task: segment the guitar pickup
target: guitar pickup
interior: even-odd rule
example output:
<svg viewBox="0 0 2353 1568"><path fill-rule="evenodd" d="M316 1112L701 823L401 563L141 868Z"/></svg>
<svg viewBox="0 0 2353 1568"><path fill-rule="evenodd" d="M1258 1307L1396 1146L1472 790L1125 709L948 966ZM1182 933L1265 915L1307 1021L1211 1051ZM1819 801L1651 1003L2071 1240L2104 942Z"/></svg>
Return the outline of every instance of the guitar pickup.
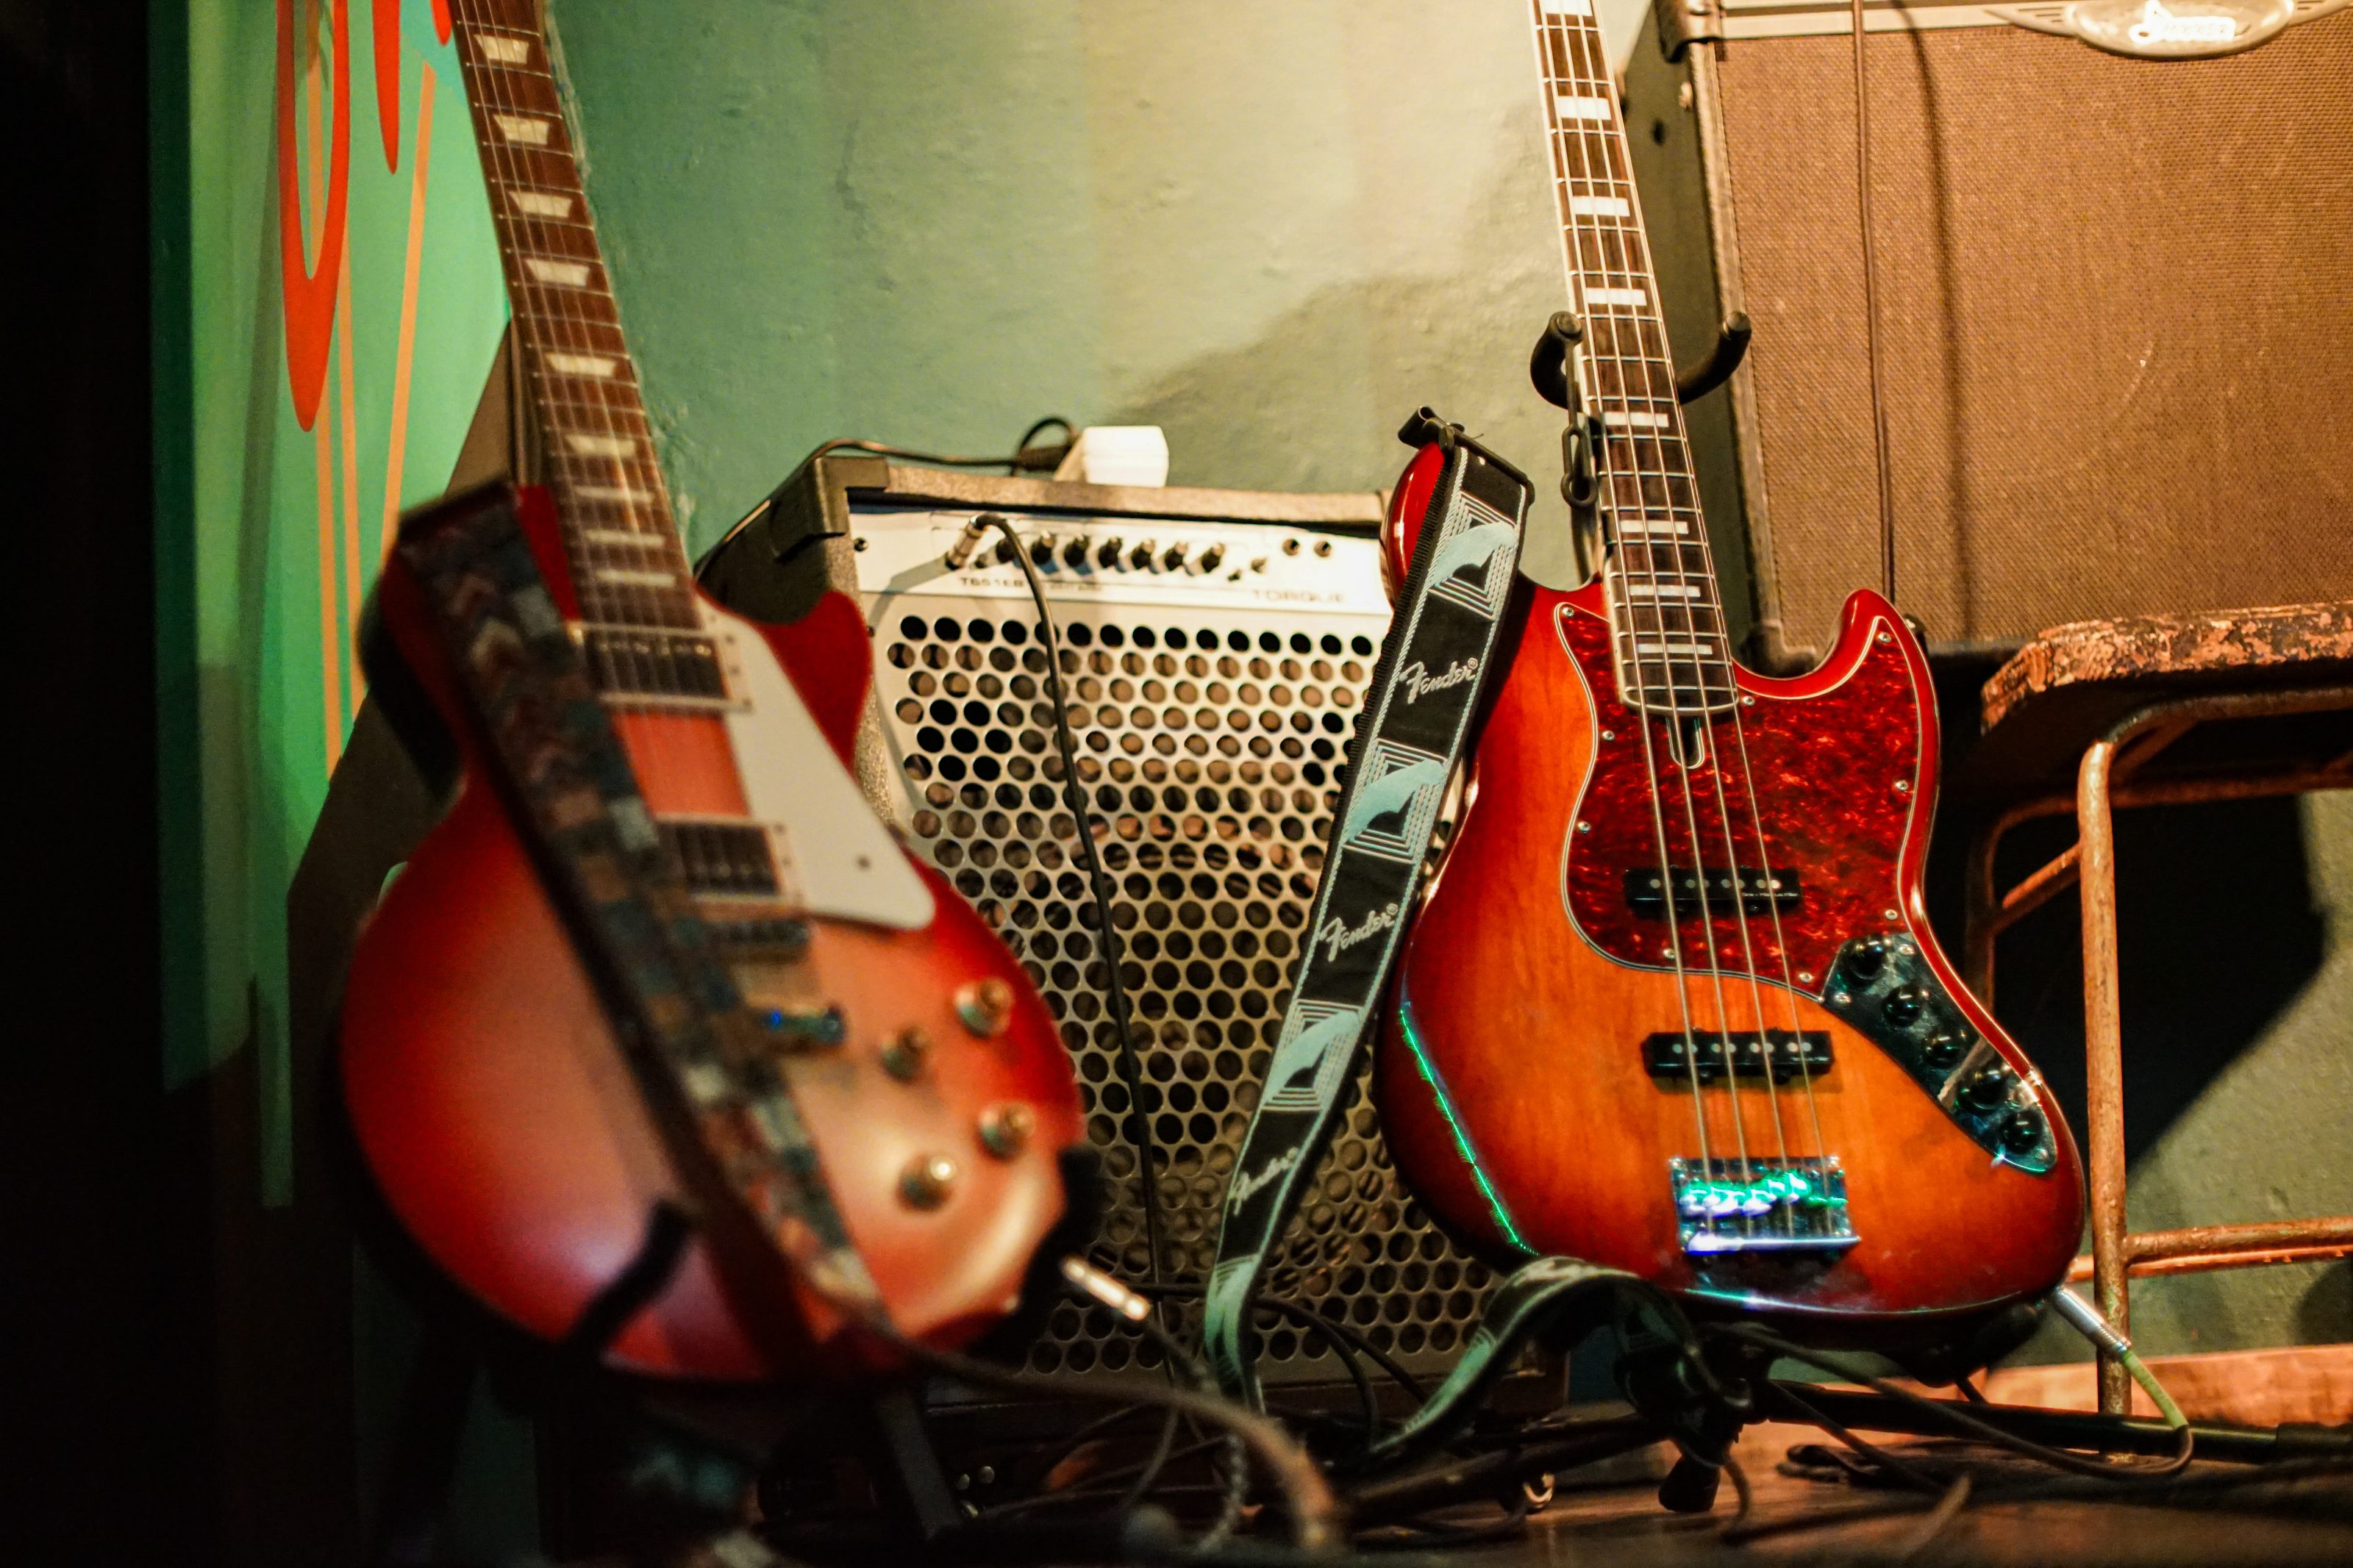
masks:
<svg viewBox="0 0 2353 1568"><path fill-rule="evenodd" d="M767 830L760 825L737 822L665 818L657 825L661 842L681 868L690 891L698 896L774 898L781 896L781 880Z"/></svg>
<svg viewBox="0 0 2353 1568"><path fill-rule="evenodd" d="M597 689L607 700L627 706L642 704L717 710L731 706L731 689L723 652L714 639L707 635L601 626L580 626L573 630Z"/></svg>
<svg viewBox="0 0 2353 1568"><path fill-rule="evenodd" d="M1703 890L1708 915L1730 915L1736 898L1741 912L1749 916L1794 913L1801 904L1801 886L1793 871L1739 870L1677 868L1665 874L1654 868L1633 868L1623 873L1625 902L1636 916L1648 919L1666 919L1670 883L1676 919L1698 918L1703 912Z"/></svg>
<svg viewBox="0 0 2353 1568"><path fill-rule="evenodd" d="M1671 1159L1668 1164L1683 1251L1696 1258L1745 1253L1842 1252L1860 1240L1850 1222L1843 1171L1835 1156L1790 1159L1749 1158Z"/></svg>
<svg viewBox="0 0 2353 1568"><path fill-rule="evenodd" d="M1768 1074L1775 1084L1786 1083L1802 1074L1810 1079L1828 1073L1833 1060L1830 1037L1823 1031L1734 1031L1728 1036L1716 1031L1658 1032L1648 1037L1641 1047L1648 1073L1667 1087L1692 1081L1695 1061L1697 1078L1703 1084L1720 1083L1731 1075L1761 1080Z"/></svg>

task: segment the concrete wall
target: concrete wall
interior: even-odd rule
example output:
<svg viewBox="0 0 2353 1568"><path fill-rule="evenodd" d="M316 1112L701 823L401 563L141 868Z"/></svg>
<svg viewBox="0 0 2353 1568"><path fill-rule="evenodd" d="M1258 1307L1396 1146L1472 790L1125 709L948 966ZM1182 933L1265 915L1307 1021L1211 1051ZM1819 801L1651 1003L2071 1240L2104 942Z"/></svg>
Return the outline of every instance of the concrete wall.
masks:
<svg viewBox="0 0 2353 1568"><path fill-rule="evenodd" d="M1399 0L1161 4L687 1L649 8L557 0L553 8L590 156L590 187L681 508L696 543L710 541L821 438L855 435L939 450L998 453L1037 416L1166 426L1175 482L1267 489L1366 489L1391 483L1405 454L1392 433L1423 402L1481 431L1541 477L1557 466L1557 418L1527 390L1526 346L1564 295L1525 16L1514 3L1433 6ZM1639 5L1618 0L1609 22L1622 49L1641 26Z"/></svg>

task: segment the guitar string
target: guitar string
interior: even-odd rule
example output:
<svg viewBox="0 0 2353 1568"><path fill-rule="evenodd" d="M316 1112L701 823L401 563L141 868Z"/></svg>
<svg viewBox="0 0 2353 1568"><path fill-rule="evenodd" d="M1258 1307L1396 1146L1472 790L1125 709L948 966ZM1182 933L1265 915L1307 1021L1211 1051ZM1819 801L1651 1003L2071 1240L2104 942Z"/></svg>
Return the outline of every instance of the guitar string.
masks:
<svg viewBox="0 0 2353 1568"><path fill-rule="evenodd" d="M1673 861L1657 775L1657 760L1647 715L1647 685L1639 658L1620 663L1633 674L1635 701L1630 715L1643 743L1645 780L1660 866L1668 953L1673 971L1703 1176L1714 1167L1711 1143L1684 950L1674 910ZM1570 37L1546 27L1541 4L1534 5L1537 50L1547 98L1546 115L1558 140L1559 176L1564 195L1570 176L1568 123L1561 119L1558 60L1563 70L1569 61ZM1589 270L1585 262L1585 237L1564 211L1564 258L1571 270L1575 301L1592 314L1583 297ZM1576 145L1577 166L1590 181L1592 148L1580 132ZM1624 574L1622 535L1604 564ZM1601 451L1596 453L1597 468L1605 468L1608 458L1606 431ZM1603 163L1608 179L1616 184L1605 141ZM1664 667L1671 685L1674 673L1670 661ZM1617 627L1609 626L1615 654ZM1622 591L1615 595L1622 605L1629 598ZM1744 1170L1746 1164L1745 1145L1741 1152Z"/></svg>
<svg viewBox="0 0 2353 1568"><path fill-rule="evenodd" d="M1797 1054L1818 1152L1825 1159L1834 1158L1823 1134L1809 1063L1802 1045L1801 1026L1797 999L1799 993L1777 902L1770 908L1783 982L1782 994L1792 1035L1799 1039ZM1869 176L1866 101L1863 98L1865 27L1859 0L1852 16L1859 129L1858 176L1861 205L1865 219L1864 244L1868 252ZM1892 516L1886 486L1885 425L1883 416L1875 423L1875 439L1879 444L1883 553L1890 603L1894 591ZM1740 716L1735 710L1735 740L1741 759L1744 785L1749 793L1752 826L1755 830L1760 860L1772 877L1760 812L1757 807L1754 777ZM1876 342L1873 343L1874 385L1877 372ZM1830 978L1826 972L1820 979L1827 990ZM1916 809L1917 792L1914 795L1913 809ZM1875 332L1875 307L1873 319Z"/></svg>
<svg viewBox="0 0 2353 1568"><path fill-rule="evenodd" d="M696 636L700 620L681 574L684 559L651 448L637 370L618 325L618 318L545 34L472 17L464 69L480 98L476 135L493 166L491 195L518 322L517 341L537 405L545 411L551 477L561 499L566 555L578 563L575 594L592 624L623 633L634 629L657 647ZM540 153L554 163L552 185L496 132L493 117L501 110L554 121L564 132L564 143ZM529 276L533 256L595 268L615 321L596 321L567 285ZM628 438L631 455L583 454L571 448L568 408L593 413L595 429L577 434ZM637 755L658 765L677 757L681 743L670 726L658 723L633 735ZM655 568L643 548L594 537L603 530L647 537L674 584L669 594L627 574ZM480 41L484 28L538 48L545 68L492 58ZM551 353L609 361L623 376L559 374ZM535 212L516 199L516 192L554 195L576 205L575 222ZM598 530L589 514L616 508L625 529ZM788 867L777 866L779 901L794 903ZM533 101L523 82L543 83L553 110ZM585 258L563 232L569 226L585 235ZM611 495L593 498L585 492L600 479Z"/></svg>
<svg viewBox="0 0 2353 1568"><path fill-rule="evenodd" d="M691 612L694 604L684 576L684 549L669 517L666 490L652 455L649 426L637 399L637 373L619 330L617 300L610 301L611 323L596 322L570 295L525 284L526 255L578 259L533 228L533 215L512 199L516 188L566 195L575 204L594 269L605 271L568 123L543 32L524 35L552 68L527 72L491 58L480 46L480 28L517 37L518 31L474 14L480 0L458 0L454 19L473 24L459 35L461 51L470 45L473 70L465 70L485 173L517 324L516 339L548 427L541 435L554 451L549 475L558 494L565 552L575 574L620 562L619 570L643 569L643 562L614 554L616 547L588 536L578 471L600 472L562 447L567 420L557 405L566 403L598 415L597 430L609 436L627 429L636 453L627 464L608 455L604 459L631 533L656 532L658 552L671 567L673 591L666 601L650 584L630 580L594 579L593 596L574 585L581 608L600 624L634 627L652 637L679 630L681 606ZM554 119L565 132L565 146L543 153L566 189L546 187L503 144L492 118L500 110ZM592 353L615 360L629 373L625 388L608 388L609 377L597 377L593 400L559 398L549 352ZM638 767L677 752L664 724L625 737L625 744ZM511 91L501 71L543 79L556 109L551 116ZM756 1106L770 1091L755 1082L740 1085L737 1092ZM699 907L702 901L690 882L686 896ZM719 1043L723 1058L730 1057L723 1032ZM609 353L596 334L611 335ZM608 272L604 293L611 300Z"/></svg>
<svg viewBox="0 0 2353 1568"><path fill-rule="evenodd" d="M1758 944L1747 902L1720 748L1714 747L1715 724L1708 724L1711 756L1706 770L1713 784L1718 825L1727 855L1733 913L1740 939L1742 969L1757 1032L1757 1049L1766 1099L1778 1155L1786 1165L1788 1159L1788 1130L1782 1112L1763 985L1757 972ZM1661 356L1651 356L1648 341L1639 342L1644 402L1667 404L1671 423L1667 427L1678 447L1683 447L1680 410L1675 406L1671 364L1663 360L1665 340L1660 332ZM1626 244L1629 282L1650 289L1655 300L1655 275L1651 268L1646 229L1631 195L1630 168L1629 172L1628 217L1620 232ZM1719 605L1715 608L1715 625L1711 632L1724 655L1722 674L1745 778L1749 773L1739 709L1742 698L1727 648L1722 647L1725 632ZM1629 449L1636 453L1636 483L1639 501L1643 467L1639 455L1641 441L1653 439L1660 449L1659 473L1671 521L1680 524L1666 454L1670 437L1642 437L1629 427ZM1820 1149L1819 1115L1794 1002L1790 1002L1791 1047L1797 1056L1810 1116L1816 1125L1816 1147ZM1775 929L1775 950L1786 972L1788 958L1781 939L1776 873L1760 853L1761 890ZM1737 1117L1743 1095L1739 1086L1738 1057L1732 1036L1729 1010L1719 1008L1725 1026L1722 1049L1727 1092L1732 1096ZM1710 542L1694 493L1689 510L1694 513L1692 542L1697 546L1705 580L1713 585L1715 579ZM1705 875L1689 769L1685 769L1684 781L1687 811L1694 818L1694 875L1704 887ZM1622 336L1613 329L1611 345L1618 364L1621 389L1628 384ZM1748 793L1748 810L1762 849L1761 816L1756 806L1752 780ZM1654 595L1662 644L1666 638L1664 607ZM1671 380L1662 393L1655 384L1655 372L1663 367ZM1670 535L1676 539L1676 567L1679 577L1683 570L1681 535ZM1686 606L1685 622L1696 623L1697 606ZM1704 675L1700 684L1704 724L1706 687ZM1655 574L1657 561L1654 544L1647 559ZM1696 643L1699 628L1689 624L1686 634ZM1784 1213L1785 1225L1794 1227L1794 1216ZM1715 934L1711 920L1708 932L1713 950ZM1690 483L1686 447L1684 479Z"/></svg>
<svg viewBox="0 0 2353 1568"><path fill-rule="evenodd" d="M1800 1091L1818 1155L1830 1153L1821 1128L1819 1103L1796 999L1798 988L1776 891L1778 876L1766 843L1736 686L1726 657L1726 676L1735 699L1729 708L1736 753L1741 763L1740 794L1744 796L1764 882L1765 907L1772 931L1772 952L1782 975L1778 995L1787 1016ZM1746 970L1757 1026L1767 1089L1778 1137L1786 1138L1772 1068L1767 1013L1755 957L1757 947L1744 900L1740 903L1740 930ZM1739 899L1740 875L1739 856L1722 767L1714 770L1718 814L1732 869L1736 899ZM1694 533L1709 581L1715 581L1712 545L1703 523ZM1638 224L1633 231L1647 269L1649 259L1647 231ZM1737 1083L1728 1071L1727 1083Z"/></svg>
<svg viewBox="0 0 2353 1568"><path fill-rule="evenodd" d="M1715 798L1717 823L1727 853L1733 905L1730 911L1738 930L1743 962L1735 989L1745 980L1757 1028L1758 1064L1777 1149L1785 1164L1788 1158L1788 1130L1780 1104L1780 1085L1775 1075L1767 1011L1757 961L1759 943L1744 891L1744 869L1732 820L1732 804L1725 785L1722 753L1718 750L1707 765ZM1739 1057L1732 1038L1731 1010L1722 999L1711 900L1706 898L1702 834L1697 830L1697 812L1688 768L1684 779L1685 813L1692 828L1695 870L1711 950L1711 970L1719 979L1719 1016L1725 1026L1721 1047L1725 1086L1736 1122L1745 1136L1745 1096L1740 1087ZM1767 854L1763 856L1761 821L1755 805L1755 794L1738 710L1739 695L1728 654L1721 661L1728 710L1734 721L1736 745L1741 756L1751 822L1759 842L1763 892L1775 933L1774 951L1787 976L1788 960L1775 898L1777 879ZM1668 426L1671 436L1644 437L1628 426L1627 451L1635 458L1633 477L1639 503L1644 470L1641 454L1645 441L1655 443L1660 452L1659 477L1672 521L1675 505L1666 455L1672 444L1680 439L1679 423ZM1656 289L1648 267L1647 236L1629 198L1628 222L1618 231L1627 250L1625 267L1629 282ZM1791 1016L1790 1045L1796 1054L1808 1115L1816 1129L1816 1149L1822 1146L1810 1064L1805 1060L1802 1030L1799 1028L1794 1002L1785 991L1783 1000ZM1654 384L1653 374L1659 363L1645 342L1638 343L1645 402L1664 402L1672 395L1671 385L1662 395ZM1662 595L1658 595L1656 543L1646 543L1648 574L1653 587L1653 610L1662 647L1670 637ZM1613 329L1609 354L1618 373L1621 393L1629 384L1630 361L1624 352L1623 335ZM1714 582L1713 552L1703 527L1691 542L1697 544L1706 581ZM1705 665L1695 650L1693 656L1702 700L1699 721L1705 725L1707 687ZM1716 625L1707 635L1720 640L1724 634L1718 609ZM1677 576L1683 575L1682 542L1677 540ZM1697 621L1697 605L1685 605L1686 623ZM1680 710L1680 700L1670 681L1671 710ZM1695 643L1700 634L1695 625L1687 625L1686 636ZM1784 1212L1784 1227L1794 1227L1794 1215ZM1564 214L1564 223L1574 224L1574 213ZM1624 182L1631 197L1631 178ZM1672 655L1667 655L1671 673ZM1581 132L1588 140L1594 132ZM1614 96L1614 83L1607 90ZM1638 329L1648 331L1638 320Z"/></svg>
<svg viewBox="0 0 2353 1568"><path fill-rule="evenodd" d="M1624 661L1633 674L1636 700L1630 717L1642 740L1646 784L1659 861L1668 936L1667 946L1673 971L1703 1180L1714 1167L1705 1102L1699 1068L1697 1034L1693 1022L1690 985L1674 905L1673 867L1647 710L1647 689L1639 659ZM1567 35L1547 27L1541 0L1530 0L1535 47L1546 100L1544 113L1553 132L1556 173L1565 197L1570 174L1568 123L1562 119L1560 77L1569 61ZM1563 258L1569 269L1573 300L1591 315L1586 292L1585 238L1564 208ZM1578 166L1589 171L1588 149L1580 132L1577 147ZM1606 431L1601 452L1596 454L1598 468L1607 463ZM1740 1152L1744 1172L1748 1167L1743 1137ZM1609 626L1615 654L1617 628ZM1670 686L1674 674L1671 662L1666 668ZM1715 1229L1715 1215L1704 1222L1711 1232ZM1614 167L1609 161L1604 142L1604 167ZM1561 52L1554 54L1556 38ZM1736 1117L1736 1137L1741 1132Z"/></svg>

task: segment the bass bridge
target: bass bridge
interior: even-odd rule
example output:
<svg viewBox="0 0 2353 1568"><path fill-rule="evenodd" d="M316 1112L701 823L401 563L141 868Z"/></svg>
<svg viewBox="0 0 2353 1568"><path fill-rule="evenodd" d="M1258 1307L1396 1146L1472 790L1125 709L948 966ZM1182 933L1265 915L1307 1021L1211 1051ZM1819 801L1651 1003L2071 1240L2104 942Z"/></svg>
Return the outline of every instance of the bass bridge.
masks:
<svg viewBox="0 0 2353 1568"><path fill-rule="evenodd" d="M1702 1159L1671 1158L1668 1163L1682 1247L1686 1255L1709 1258L1748 1253L1840 1253L1860 1240L1850 1224L1844 1174L1836 1156L1788 1159L1715 1157Z"/></svg>

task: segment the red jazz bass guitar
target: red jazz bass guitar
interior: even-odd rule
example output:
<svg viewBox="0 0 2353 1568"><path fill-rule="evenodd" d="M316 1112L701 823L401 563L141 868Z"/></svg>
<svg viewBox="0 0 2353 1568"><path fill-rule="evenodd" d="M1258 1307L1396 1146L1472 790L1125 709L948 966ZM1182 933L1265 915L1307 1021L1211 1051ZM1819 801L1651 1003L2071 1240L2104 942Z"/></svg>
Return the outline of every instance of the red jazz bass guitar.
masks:
<svg viewBox="0 0 2353 1568"><path fill-rule="evenodd" d="M521 493L521 522L636 773L636 783L807 1125L836 1207L898 1331L945 1345L968 1340L1003 1317L1066 1201L1056 1153L1083 1138L1074 1081L1052 1018L1016 962L948 886L908 858L869 807L846 768L871 667L858 610L837 595L790 627L754 627L698 596L674 526L533 0L456 0L451 8L549 482ZM548 1341L564 1339L638 1254L658 1204L691 1205L596 987L515 823L470 749L454 804L393 883L357 945L342 1008L341 1079L360 1154L394 1217L434 1263L499 1316ZM626 1371L728 1381L809 1374L861 1364L828 1346L843 1321L785 1299L747 1300L698 1240L663 1289L609 1342L607 1363ZM381 632L461 737L465 728L423 599L396 560L376 601Z"/></svg>
<svg viewBox="0 0 2353 1568"><path fill-rule="evenodd" d="M1774 1314L1794 1331L1866 1343L1935 1337L2057 1284L2079 1240L2083 1201L2078 1155L2042 1077L1955 973L1927 925L1920 889L1937 777L1936 708L1927 663L1906 623L1876 594L1852 595L1833 652L1809 676L1767 679L1733 661L1694 483L1611 75L1599 31L1584 0L1531 0L1571 285L1585 333L1575 384L1598 474L1601 569L1571 593L1533 588L1482 730L1458 824L1405 949L1378 1061L1387 1137L1422 1199L1455 1228L1497 1255L1562 1254L1621 1268L1699 1300ZM1389 544L1401 562L1440 465L1433 447L1413 462L1398 489Z"/></svg>

